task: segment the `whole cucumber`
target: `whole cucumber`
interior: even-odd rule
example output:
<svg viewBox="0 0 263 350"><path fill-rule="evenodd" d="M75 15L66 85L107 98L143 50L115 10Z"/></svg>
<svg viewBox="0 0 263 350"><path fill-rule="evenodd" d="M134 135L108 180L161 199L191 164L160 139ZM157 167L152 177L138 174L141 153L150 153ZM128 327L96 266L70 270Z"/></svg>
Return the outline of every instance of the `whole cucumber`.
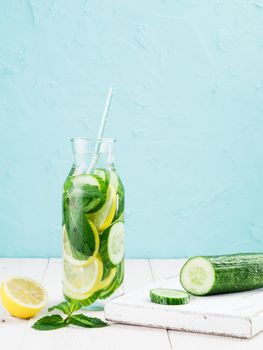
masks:
<svg viewBox="0 0 263 350"><path fill-rule="evenodd" d="M188 259L182 268L180 274L180 281L185 290L192 294L201 296L205 295L225 293L245 291L263 287L263 254L259 253L240 253L242 254L237 254L213 256L198 256Z"/></svg>

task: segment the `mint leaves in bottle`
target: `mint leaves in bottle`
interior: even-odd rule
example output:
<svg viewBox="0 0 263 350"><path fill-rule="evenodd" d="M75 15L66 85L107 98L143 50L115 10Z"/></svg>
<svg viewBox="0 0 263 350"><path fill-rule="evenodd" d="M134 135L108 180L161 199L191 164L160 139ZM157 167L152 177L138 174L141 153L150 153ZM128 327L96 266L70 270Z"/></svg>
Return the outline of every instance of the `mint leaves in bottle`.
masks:
<svg viewBox="0 0 263 350"><path fill-rule="evenodd" d="M100 144L98 161L94 170L90 171L90 163L94 154L94 148L96 141L80 138L72 139L74 158L74 164L64 184L63 199L63 227L62 231L63 247L63 290L66 300L74 300L85 306L91 305L102 306L103 302L114 295L121 293L124 274L124 187L114 165L114 139L102 139Z"/></svg>

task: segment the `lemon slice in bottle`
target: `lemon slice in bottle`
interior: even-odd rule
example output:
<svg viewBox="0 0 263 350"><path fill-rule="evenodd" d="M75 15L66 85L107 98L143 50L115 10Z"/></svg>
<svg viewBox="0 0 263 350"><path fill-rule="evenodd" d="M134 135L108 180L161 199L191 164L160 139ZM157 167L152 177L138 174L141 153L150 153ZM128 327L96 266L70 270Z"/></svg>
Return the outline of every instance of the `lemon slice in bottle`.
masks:
<svg viewBox="0 0 263 350"><path fill-rule="evenodd" d="M85 266L76 266L69 263L65 259L64 264L64 270L63 283L66 290L70 292L80 294L86 294L92 291L101 280L103 272L103 265L100 258L96 257L92 263Z"/></svg>
<svg viewBox="0 0 263 350"><path fill-rule="evenodd" d="M116 209L117 203L117 199L116 192L111 184L110 186L109 184L107 192L106 200L103 206L96 212L92 214L88 214L88 218L94 223L98 230L100 232L104 231L107 227L109 227L114 217Z"/></svg>
<svg viewBox="0 0 263 350"><path fill-rule="evenodd" d="M47 299L47 293L41 284L29 278L21 277L11 277L2 282L1 294L2 300L3 305L11 315L17 317L26 319L35 316L46 305Z"/></svg>

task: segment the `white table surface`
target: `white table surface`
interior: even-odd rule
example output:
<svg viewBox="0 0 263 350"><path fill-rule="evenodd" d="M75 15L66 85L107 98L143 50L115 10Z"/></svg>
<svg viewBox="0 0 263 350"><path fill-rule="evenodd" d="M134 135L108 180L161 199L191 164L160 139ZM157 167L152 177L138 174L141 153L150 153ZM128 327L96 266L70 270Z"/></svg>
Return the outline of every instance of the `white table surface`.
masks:
<svg viewBox="0 0 263 350"><path fill-rule="evenodd" d="M30 327L35 320L21 320L9 316L1 305L0 310L0 321L4 320L6 322L0 322L0 349L13 350L72 350L129 350L153 349L164 350L204 350L208 349L219 350L263 350L263 332L252 339L247 340L182 332L159 329L113 324L108 327L99 329L86 329L72 326L62 329L44 332L34 330ZM61 284L61 259L0 259L0 280L11 275L23 275L41 281L48 291L49 295L49 306L62 301ZM151 283L156 280L175 275L182 261L178 260L140 259L140 260L126 260L125 290L130 291ZM87 312L92 316L103 317L103 312Z"/></svg>

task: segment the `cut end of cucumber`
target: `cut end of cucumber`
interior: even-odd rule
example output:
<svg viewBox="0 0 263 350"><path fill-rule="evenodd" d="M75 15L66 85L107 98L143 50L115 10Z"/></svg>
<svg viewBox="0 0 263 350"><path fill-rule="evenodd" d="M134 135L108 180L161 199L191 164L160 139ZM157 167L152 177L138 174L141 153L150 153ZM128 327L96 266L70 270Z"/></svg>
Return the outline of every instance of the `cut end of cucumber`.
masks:
<svg viewBox="0 0 263 350"><path fill-rule="evenodd" d="M180 281L185 290L190 293L194 295L205 295L209 293L213 286L215 281L215 275L213 267L209 260L203 257L195 257L188 260L184 265L180 273Z"/></svg>

